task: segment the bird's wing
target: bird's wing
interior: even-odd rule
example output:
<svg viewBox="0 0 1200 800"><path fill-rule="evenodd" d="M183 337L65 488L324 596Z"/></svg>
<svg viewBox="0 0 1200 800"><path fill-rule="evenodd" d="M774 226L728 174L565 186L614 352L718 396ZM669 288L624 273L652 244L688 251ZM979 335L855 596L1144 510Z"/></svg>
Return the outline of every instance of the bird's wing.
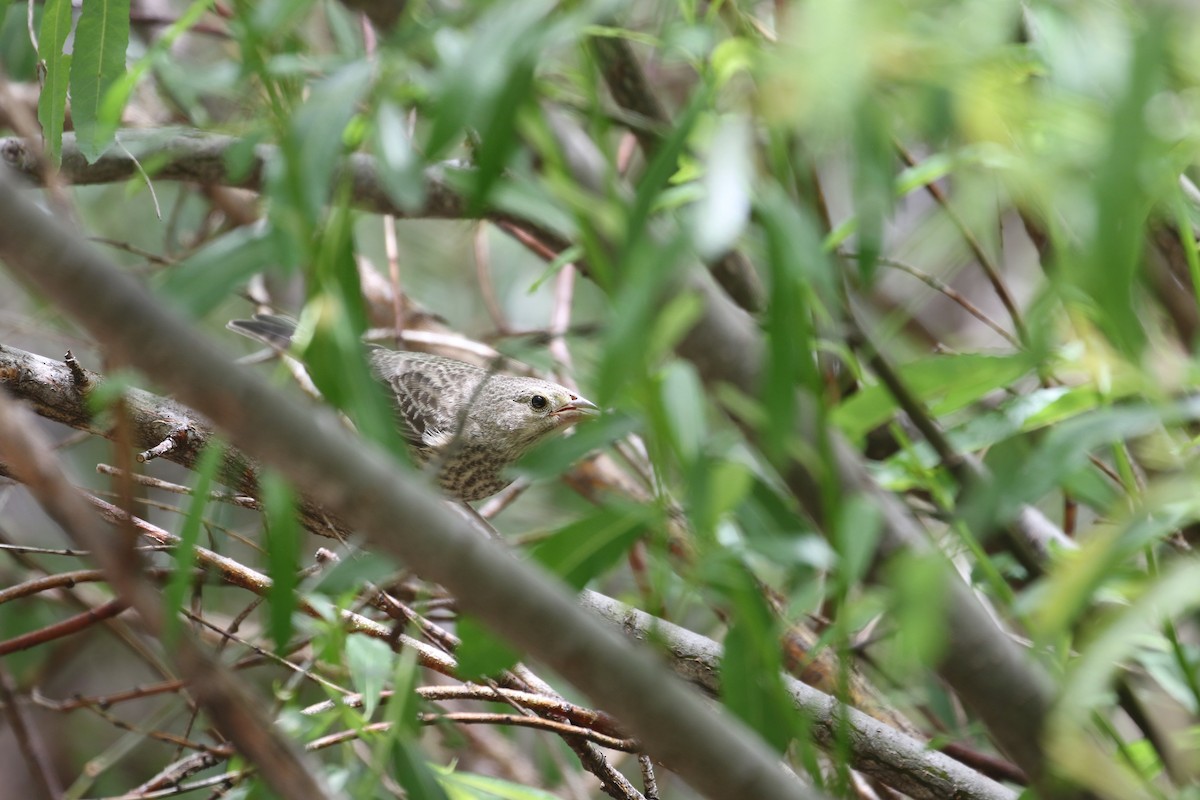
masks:
<svg viewBox="0 0 1200 800"><path fill-rule="evenodd" d="M461 388L454 375L436 361L419 357L415 354L379 350L372 353L372 363L377 376L387 387L392 398L398 428L409 444L421 451L436 451L450 442L459 426L457 415L461 405L453 400L460 396Z"/></svg>

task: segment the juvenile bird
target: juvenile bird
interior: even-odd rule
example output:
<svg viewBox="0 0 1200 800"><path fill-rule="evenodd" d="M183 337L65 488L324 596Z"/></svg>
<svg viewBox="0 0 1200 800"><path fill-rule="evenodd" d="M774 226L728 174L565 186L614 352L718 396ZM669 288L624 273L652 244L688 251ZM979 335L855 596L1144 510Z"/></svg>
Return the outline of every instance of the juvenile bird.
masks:
<svg viewBox="0 0 1200 800"><path fill-rule="evenodd" d="M600 411L595 404L558 384L537 379L498 374L461 361L428 354L372 347L368 355L373 375L384 385L393 401L398 428L410 446L417 463L437 465L439 485L450 496L467 501L482 500L512 483L503 471L530 450L540 440ZM260 314L249 320L230 321L226 327L283 351L289 347L297 323L282 316Z"/></svg>

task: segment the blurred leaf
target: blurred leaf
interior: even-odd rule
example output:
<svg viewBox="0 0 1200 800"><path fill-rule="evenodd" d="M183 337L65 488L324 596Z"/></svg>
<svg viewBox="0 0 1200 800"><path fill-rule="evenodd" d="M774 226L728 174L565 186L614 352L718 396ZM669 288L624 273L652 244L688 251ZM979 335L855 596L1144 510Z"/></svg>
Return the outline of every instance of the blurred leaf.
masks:
<svg viewBox="0 0 1200 800"><path fill-rule="evenodd" d="M397 781L404 790L407 800L448 800L448 796L442 786L435 772L426 761L423 753L415 741L411 742L397 739L392 749L389 764Z"/></svg>
<svg viewBox="0 0 1200 800"><path fill-rule="evenodd" d="M864 578L876 559L879 539L882 531L882 521L881 512L865 496L855 495L845 498L837 519L831 542L839 555L839 568L837 575L840 587L848 587Z"/></svg>
<svg viewBox="0 0 1200 800"><path fill-rule="evenodd" d="M409 463L408 450L396 427L392 407L383 387L373 376L367 361L367 351L361 340L367 321L353 245L352 214L344 205L336 205L319 239L312 269L314 280L310 288L314 295L302 315L312 336L302 344L304 361L315 384L329 403L344 412L356 426L360 435L385 447L403 463Z"/></svg>
<svg viewBox="0 0 1200 800"><path fill-rule="evenodd" d="M414 149L408 135L406 119L401 108L389 101L383 101L377 109L373 131L374 150L380 161L379 176L391 200L404 210L416 210L425 201L425 178L422 160Z"/></svg>
<svg viewBox="0 0 1200 800"><path fill-rule="evenodd" d="M898 368L900 378L917 399L926 404L930 413L936 417L961 409L995 390L1010 385L1037 365L1031 356L1021 353L1008 356L995 356L976 354L942 355L909 363ZM864 388L832 411L831 419L849 438L858 442L871 430L886 422L898 410L890 391L880 383Z"/></svg>
<svg viewBox="0 0 1200 800"><path fill-rule="evenodd" d="M196 467L196 480L179 536L180 540L174 549L175 569L165 590L163 600L164 628L162 637L165 642L172 642L179 633L181 622L181 613L187 592L194 580L193 570L196 562L195 550L202 526L211 488L224 457L225 447L218 442L212 442L205 448Z"/></svg>
<svg viewBox="0 0 1200 800"><path fill-rule="evenodd" d="M886 566L886 580L891 589L888 614L895 631L893 644L901 657L896 666L907 666L915 673L916 669L935 667L946 648L945 601L945 582L949 575L943 555L905 551L889 560Z"/></svg>
<svg viewBox="0 0 1200 800"><path fill-rule="evenodd" d="M345 654L346 664L354 690L362 695L363 711L363 718L368 721L374 718L375 711L379 705L381 694L394 671L395 654L386 642L364 635L354 635L347 638L345 644Z"/></svg>
<svg viewBox="0 0 1200 800"><path fill-rule="evenodd" d="M882 247L884 217L891 209L892 202L895 148L891 139L891 125L887 115L873 98L859 104L856 116L853 140L855 150L853 192L857 224L856 259L861 278L867 286L872 282Z"/></svg>
<svg viewBox="0 0 1200 800"><path fill-rule="evenodd" d="M639 424L637 418L618 412L606 412L598 419L586 421L575 428L572 435L555 437L542 441L529 453L522 457L512 469L513 473L532 480L538 480L559 476L587 454L604 447L638 430Z"/></svg>
<svg viewBox="0 0 1200 800"><path fill-rule="evenodd" d="M988 453L988 464L993 474L1003 477L971 489L959 508L970 528L977 531L993 530L1011 520L1022 504L1034 503L1085 464L1088 455L1100 446L1146 434L1179 415L1190 416L1197 411L1185 403L1160 409L1139 405L1101 409L1081 417L1061 423L1046 435L1030 455L1019 454L997 463L1016 443L1002 443Z"/></svg>
<svg viewBox="0 0 1200 800"><path fill-rule="evenodd" d="M296 112L282 147L286 163L272 181L271 194L278 201L284 202L291 212L302 215L305 224L292 230L303 234L320 218L325 205L331 197L333 176L345 149L344 137L345 130L371 85L373 68L368 61L352 62L312 85L305 103Z"/></svg>
<svg viewBox="0 0 1200 800"><path fill-rule="evenodd" d="M673 361L665 367L659 389L665 424L682 462L686 465L696 458L708 436L703 387L694 367L687 362Z"/></svg>
<svg viewBox="0 0 1200 800"><path fill-rule="evenodd" d="M740 116L728 116L722 119L710 145L703 179L704 193L694 212L693 221L693 241L700 256L707 260L716 259L732 248L744 229L749 217L751 188L753 181L753 160L751 154L751 130L747 120Z"/></svg>
<svg viewBox="0 0 1200 800"><path fill-rule="evenodd" d="M1145 548L1156 543L1200 519L1200 501L1194 495L1190 477L1178 490L1179 495L1174 501L1154 504L1138 511L1127 519L1097 524L1090 529L1077 550L1059 554L1051 571L1038 589L1036 607L1029 610L1029 625L1032 632L1043 640L1052 640L1068 632L1086 612L1095 594L1121 574L1121 567Z"/></svg>
<svg viewBox="0 0 1200 800"><path fill-rule="evenodd" d="M79 148L89 163L94 162L111 144L115 126L101 126L100 110L109 87L124 75L129 34L130 0L89 0L83 7L75 32L70 77L71 114Z"/></svg>
<svg viewBox="0 0 1200 800"><path fill-rule="evenodd" d="M777 628L774 617L766 607L752 577L742 574L730 589L733 610L730 627L725 637L720 672L722 702L737 717L758 733L776 751L782 753L796 733L794 706L782 680L783 668L779 639L781 632Z"/></svg>
<svg viewBox="0 0 1200 800"><path fill-rule="evenodd" d="M60 163L62 138L65 119L67 92L71 60L71 56L64 53L64 46L72 25L72 3L68 0L47 0L43 12L38 38L38 52L45 64L46 71L38 104L38 118L46 144L46 157L55 167ZM2 20L5 3L0 3L0 20Z"/></svg>
<svg viewBox="0 0 1200 800"><path fill-rule="evenodd" d="M457 630L461 643L455 653L459 667L459 675L466 680L478 680L494 676L514 666L519 661L519 654L472 617L464 614L458 618Z"/></svg>
<svg viewBox="0 0 1200 800"><path fill-rule="evenodd" d="M836 289L835 273L823 252L815 226L795 205L777 191L768 191L759 201L758 209L766 242L766 256L770 290L765 325L767 349L762 390L764 416L760 429L766 455L773 460L781 458L794 439L796 390L801 387L817 398L824 396L823 385L813 355L818 349L815 340L815 316L820 313L820 297L833 297Z"/></svg>
<svg viewBox="0 0 1200 800"><path fill-rule="evenodd" d="M556 795L534 788L524 786L488 776L456 771L450 768L433 765L432 769L438 774L441 785L450 800L555 800Z"/></svg>
<svg viewBox="0 0 1200 800"><path fill-rule="evenodd" d="M261 494L266 526L266 552L268 560L268 570L272 583L267 595L269 610L268 630L278 652L284 652L292 633L292 614L296 605L295 592L299 583L298 569L300 540L302 534L297 517L297 496L287 481L273 470L265 470L260 478Z"/></svg>
<svg viewBox="0 0 1200 800"><path fill-rule="evenodd" d="M146 53L126 72L115 77L101 99L101 104L97 110L98 128L103 131L116 131L119 127L128 100L154 64L161 59L170 58L171 49L179 37L194 27L214 4L214 0L194 0L184 12L164 30L156 36Z"/></svg>
<svg viewBox="0 0 1200 800"><path fill-rule="evenodd" d="M1097 625L1096 635L1087 639L1086 646L1072 662L1064 679L1062 692L1048 727L1048 743L1060 764L1071 765L1070 776L1085 785L1122 792L1119 796L1136 796L1128 792L1137 784L1133 779L1113 772L1112 766L1080 757L1079 749L1085 745L1086 720L1093 709L1107 702L1113 680L1135 652L1141 648L1147 634L1156 636L1162 621L1196 608L1200 600L1195 588L1200 585L1200 564L1190 561L1179 561L1146 586L1143 594L1127 608L1119 610ZM1073 757L1072 761L1062 761L1063 756Z"/></svg>
<svg viewBox="0 0 1200 800"><path fill-rule="evenodd" d="M584 588L591 579L606 572L620 561L635 541L646 534L646 526L653 512L644 506L623 507L607 507L564 527L534 545L529 552L532 558L576 590Z"/></svg>
<svg viewBox="0 0 1200 800"><path fill-rule="evenodd" d="M1147 102L1160 85L1168 16L1163 10L1155 9L1148 14L1148 23L1137 39L1124 93L1112 111L1107 155L1099 161L1095 184L1096 221L1091 245L1085 258L1072 272L1074 279L1095 304L1093 315L1097 324L1117 349L1131 359L1139 358L1146 339L1141 316L1133 304L1138 294L1136 283L1145 233L1145 222L1152 205L1148 192L1148 169L1161 147L1144 121Z"/></svg>
<svg viewBox="0 0 1200 800"><path fill-rule="evenodd" d="M423 149L429 159L439 159L455 138L459 137L468 126L476 126L497 134L511 133L511 127L519 100L524 96L532 76L532 62L543 40L546 17L555 5L549 0L534 0L515 5L500 4L492 6L476 24L474 40L469 41L447 28L438 43L442 60L445 65L430 116L433 122ZM511 147L511 140L505 138L492 156ZM493 162L486 172L494 171L496 166Z"/></svg>
<svg viewBox="0 0 1200 800"><path fill-rule="evenodd" d="M190 318L202 318L235 293L235 288L245 283L252 276L277 263L276 241L269 231L255 225L237 228L211 242L180 263L162 273L158 293Z"/></svg>

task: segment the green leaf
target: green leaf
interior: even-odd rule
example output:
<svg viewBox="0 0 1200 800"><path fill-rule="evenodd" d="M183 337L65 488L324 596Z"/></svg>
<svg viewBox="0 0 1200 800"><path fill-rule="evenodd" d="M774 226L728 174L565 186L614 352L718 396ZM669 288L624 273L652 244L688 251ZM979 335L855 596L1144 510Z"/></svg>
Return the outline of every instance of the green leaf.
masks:
<svg viewBox="0 0 1200 800"><path fill-rule="evenodd" d="M555 800L557 796L545 791L509 782L493 777L456 771L449 767L443 767L435 764L430 767L438 774L441 785L451 800Z"/></svg>
<svg viewBox="0 0 1200 800"><path fill-rule="evenodd" d="M361 694L363 702L363 717L367 720L372 719L379 704L381 695L393 671L394 653L387 643L369 636L357 635L346 638L345 646L346 665L355 691Z"/></svg>
<svg viewBox="0 0 1200 800"><path fill-rule="evenodd" d="M638 430L638 419L618 412L609 412L594 420L590 420L578 425L570 436L555 437L545 440L518 461L512 470L515 474L533 480L539 480L559 476L571 465L588 454Z"/></svg>
<svg viewBox="0 0 1200 800"><path fill-rule="evenodd" d="M461 643L455 654L459 664L459 672L462 678L469 680L476 680L493 676L515 665L519 659L519 654L472 617L468 615L461 615L458 622L458 633Z"/></svg>
<svg viewBox="0 0 1200 800"><path fill-rule="evenodd" d="M99 157L112 141L116 127L101 125L100 112L107 90L124 74L129 35L130 0L89 0L84 3L76 28L70 74L71 111L79 148L89 163Z"/></svg>
<svg viewBox="0 0 1200 800"><path fill-rule="evenodd" d="M635 542L646 533L651 511L642 506L606 508L566 526L534 545L530 553L532 558L577 590L584 588L590 580L610 569L621 560Z"/></svg>
<svg viewBox="0 0 1200 800"><path fill-rule="evenodd" d="M389 763L396 780L405 791L405 797L411 800L448 800L448 796L442 786L437 775L428 763L422 750L416 743L398 739L393 743L392 756Z"/></svg>
<svg viewBox="0 0 1200 800"><path fill-rule="evenodd" d="M197 477L180 534L180 540L173 552L175 560L175 570L165 590L163 601L164 625L163 640L170 643L178 633L181 622L180 614L188 588L192 583L192 573L196 560L195 549L199 536L212 485L224 458L225 449L222 444L214 442L209 444L202 453L196 468Z"/></svg>
<svg viewBox="0 0 1200 800"><path fill-rule="evenodd" d="M1111 111L1108 154L1098 159L1095 183L1096 218L1091 246L1069 274L1091 299L1093 319L1117 349L1131 359L1138 359L1147 340L1141 316L1135 304L1147 218L1154 204L1146 186L1154 171L1165 181L1164 167L1155 163L1166 150L1144 122L1147 101L1160 89L1168 29L1168 14L1161 8L1149 12L1146 26L1137 39L1124 93ZM1172 172L1169 177L1173 185L1176 175Z"/></svg>
<svg viewBox="0 0 1200 800"><path fill-rule="evenodd" d="M46 72L38 105L38 118L46 143L46 156L56 166L60 164L71 56L63 52L66 39L70 31L72 23L72 3L68 0L48 0L44 8L38 39L39 54L45 63ZM0 21L4 17L0 11Z"/></svg>
<svg viewBox="0 0 1200 800"><path fill-rule="evenodd" d="M347 127L372 83L372 65L366 61L355 61L312 85L305 103L295 113L280 148L285 158L270 174L269 191L278 206L272 208L271 219L302 242L308 242L332 195L333 177L346 148L344 137Z"/></svg>
<svg viewBox="0 0 1200 800"><path fill-rule="evenodd" d="M213 4L215 0L193 0L186 10L169 26L154 38L153 44L131 69L115 78L103 96L97 115L100 131L114 131L119 127L125 106L139 83L157 61L170 57L171 49L177 39L198 23Z"/></svg>
<svg viewBox="0 0 1200 800"><path fill-rule="evenodd" d="M282 652L288 643L292 632L292 616L296 603L295 592L300 581L297 574L301 531L297 517L297 496L285 479L272 470L265 470L261 477L261 497L265 515L268 565L272 584L266 596L270 611L268 629L278 651Z"/></svg>
<svg viewBox="0 0 1200 800"><path fill-rule="evenodd" d="M192 319L203 317L231 296L235 289L268 266L277 263L276 239L269 231L256 226L238 228L212 241L179 264L163 273L159 293Z"/></svg>
<svg viewBox="0 0 1200 800"><path fill-rule="evenodd" d="M377 109L373 131L373 148L379 160L380 167L378 174L390 198L403 209L412 210L419 208L425 199L425 176L423 170L423 162L413 147L407 132L407 122L400 107L389 101L383 101Z"/></svg>
<svg viewBox="0 0 1200 800"><path fill-rule="evenodd" d="M964 354L937 356L912 362L898 368L901 379L918 400L922 401L934 417L961 409L999 388L1007 386L1023 376L1036 366L1034 358L1027 354L1000 356ZM871 430L886 422L898 410L895 401L886 386L879 384L864 388L832 411L831 419L853 441L859 441Z"/></svg>
<svg viewBox="0 0 1200 800"><path fill-rule="evenodd" d="M782 753L797 732L793 704L782 679L783 669L778 631L774 617L766 606L754 580L737 566L729 566L733 586L729 587L733 604L730 627L725 637L720 672L722 702L731 712L759 734L776 751Z"/></svg>

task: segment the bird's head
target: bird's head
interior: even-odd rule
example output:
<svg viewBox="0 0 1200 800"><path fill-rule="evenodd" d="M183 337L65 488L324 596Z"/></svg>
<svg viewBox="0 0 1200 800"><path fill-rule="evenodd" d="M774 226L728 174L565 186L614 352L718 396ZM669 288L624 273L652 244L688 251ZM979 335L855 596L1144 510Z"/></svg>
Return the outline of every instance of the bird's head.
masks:
<svg viewBox="0 0 1200 800"><path fill-rule="evenodd" d="M547 435L576 423L583 419L600 414L595 404L563 386L538 379L503 376L484 394L490 399L488 416L500 435L504 436L514 443L514 450L525 450Z"/></svg>

